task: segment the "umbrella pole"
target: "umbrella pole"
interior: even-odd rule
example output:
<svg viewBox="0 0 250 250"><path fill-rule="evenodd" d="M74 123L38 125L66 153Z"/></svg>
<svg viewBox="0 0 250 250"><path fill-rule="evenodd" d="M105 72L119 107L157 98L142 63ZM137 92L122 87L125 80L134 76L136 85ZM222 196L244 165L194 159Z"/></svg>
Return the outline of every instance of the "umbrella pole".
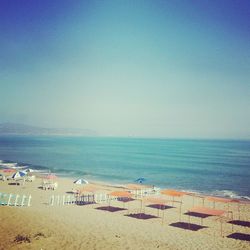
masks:
<svg viewBox="0 0 250 250"><path fill-rule="evenodd" d="M222 221L220 217L220 225L221 235L223 238L222 225Z"/></svg>
<svg viewBox="0 0 250 250"><path fill-rule="evenodd" d="M181 214L182 202L180 204L179 217L180 222L181 220Z"/></svg>
<svg viewBox="0 0 250 250"><path fill-rule="evenodd" d="M162 226L164 224L164 220L165 210L164 208L162 215Z"/></svg>
<svg viewBox="0 0 250 250"><path fill-rule="evenodd" d="M110 209L111 201L111 197L109 195L108 200L108 205Z"/></svg>
<svg viewBox="0 0 250 250"><path fill-rule="evenodd" d="M238 217L240 221L240 203L238 203Z"/></svg>
<svg viewBox="0 0 250 250"><path fill-rule="evenodd" d="M140 213L140 218L142 214L142 207L143 206L142 202L143 203L141 198L141 204Z"/></svg>

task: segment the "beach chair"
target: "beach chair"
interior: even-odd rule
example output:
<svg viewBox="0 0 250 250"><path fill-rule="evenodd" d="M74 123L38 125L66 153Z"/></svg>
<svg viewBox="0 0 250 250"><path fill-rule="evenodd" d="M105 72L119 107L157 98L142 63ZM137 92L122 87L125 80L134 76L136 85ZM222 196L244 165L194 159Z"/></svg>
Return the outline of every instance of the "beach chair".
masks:
<svg viewBox="0 0 250 250"><path fill-rule="evenodd" d="M27 207L31 206L31 202L32 196L30 195L29 194L27 206L29 206Z"/></svg>
<svg viewBox="0 0 250 250"><path fill-rule="evenodd" d="M46 189L44 190L49 189L53 190L57 189L58 185L57 181L56 183L52 183L46 184L43 186L43 189Z"/></svg>
<svg viewBox="0 0 250 250"><path fill-rule="evenodd" d="M45 190L49 189L49 184L45 183L42 184L42 189Z"/></svg>
<svg viewBox="0 0 250 250"><path fill-rule="evenodd" d="M31 195L27 196L28 195L23 195L21 199L21 203L18 205L23 207L24 206L31 206L31 200L32 196Z"/></svg>
<svg viewBox="0 0 250 250"><path fill-rule="evenodd" d="M53 183L51 183L45 180L43 180L42 184L42 188L43 190L52 189L53 185Z"/></svg>
<svg viewBox="0 0 250 250"><path fill-rule="evenodd" d="M14 195L10 193L8 198L7 199L7 204L5 205L10 206L12 205L11 200L14 196Z"/></svg>
<svg viewBox="0 0 250 250"><path fill-rule="evenodd" d="M6 179L7 181L14 180L12 177L12 174L11 176L7 176Z"/></svg>
<svg viewBox="0 0 250 250"><path fill-rule="evenodd" d="M108 195L105 193L97 193L99 194L94 194L94 197L95 203L104 203L108 201Z"/></svg>
<svg viewBox="0 0 250 250"><path fill-rule="evenodd" d="M20 196L21 195L15 194L9 194L9 196L7 200L8 200L7 204L5 205L10 206L17 206L18 204L18 200Z"/></svg>
<svg viewBox="0 0 250 250"><path fill-rule="evenodd" d="M58 188L58 183L56 181L53 185L52 183L52 189L54 190Z"/></svg>
<svg viewBox="0 0 250 250"><path fill-rule="evenodd" d="M6 176L1 174L0 176L0 180L5 181L6 180Z"/></svg>
<svg viewBox="0 0 250 250"><path fill-rule="evenodd" d="M14 206L18 206L18 202L20 195L17 194L15 197Z"/></svg>
<svg viewBox="0 0 250 250"><path fill-rule="evenodd" d="M36 177L33 175L31 176L27 176L25 180L25 181L29 182L33 182L34 181Z"/></svg>
<svg viewBox="0 0 250 250"><path fill-rule="evenodd" d="M2 193L0 197L0 205L7 205L8 201L8 194Z"/></svg>

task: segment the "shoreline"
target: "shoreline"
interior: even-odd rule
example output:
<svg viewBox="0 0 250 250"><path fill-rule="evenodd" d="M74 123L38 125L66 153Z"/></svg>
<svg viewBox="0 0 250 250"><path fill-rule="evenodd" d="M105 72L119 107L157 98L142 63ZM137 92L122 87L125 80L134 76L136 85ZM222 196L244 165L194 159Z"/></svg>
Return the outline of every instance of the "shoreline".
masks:
<svg viewBox="0 0 250 250"><path fill-rule="evenodd" d="M193 193L198 195L209 196L216 196L226 198L237 199L241 200L250 201L250 194L248 195L242 195L233 190L217 190L207 191L186 189L180 188L175 188L171 186L164 186L166 187L160 186L155 186L158 188L163 189L167 188L169 189L173 189L173 188L184 192L188 192ZM0 171L4 169L5 168L15 169L17 171L21 171L25 169L31 168L35 171L33 173L41 177L51 173L50 169L47 167L43 167L40 169L41 167L26 163L21 163L10 161L4 160L0 160ZM70 179L74 181L75 180L79 178L85 178L89 181L94 184L107 185L105 186L116 187L124 187L125 185L129 183L133 183L133 181L129 182L125 182L125 181L120 183L114 182L113 183L111 178L110 180L105 180L89 179L85 176L87 175L80 176L63 174L55 171L56 172L52 172L55 174L60 178ZM153 185L155 184L151 183L148 184L146 181L145 185Z"/></svg>

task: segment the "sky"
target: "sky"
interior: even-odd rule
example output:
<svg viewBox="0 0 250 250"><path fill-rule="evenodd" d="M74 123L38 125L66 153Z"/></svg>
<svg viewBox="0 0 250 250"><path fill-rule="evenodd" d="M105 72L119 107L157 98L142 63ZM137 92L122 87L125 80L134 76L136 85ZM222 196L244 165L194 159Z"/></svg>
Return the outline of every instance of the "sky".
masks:
<svg viewBox="0 0 250 250"><path fill-rule="evenodd" d="M181 138L236 138L250 139L250 1L246 0L235 1L225 0L212 1L208 0L172 0L167 1L151 0L76 1L64 0L0 0L0 122L10 122L55 128L75 128L92 129L104 136L125 136Z"/></svg>

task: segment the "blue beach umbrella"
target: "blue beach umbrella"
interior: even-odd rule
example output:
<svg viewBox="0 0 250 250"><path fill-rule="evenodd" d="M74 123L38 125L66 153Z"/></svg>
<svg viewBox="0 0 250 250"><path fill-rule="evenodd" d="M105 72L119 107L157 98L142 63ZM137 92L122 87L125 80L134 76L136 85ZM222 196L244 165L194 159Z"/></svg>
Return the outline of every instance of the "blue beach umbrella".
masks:
<svg viewBox="0 0 250 250"><path fill-rule="evenodd" d="M140 184L146 181L147 180L143 177L141 177L137 179L136 178L135 182L140 183Z"/></svg>
<svg viewBox="0 0 250 250"><path fill-rule="evenodd" d="M15 179L20 178L26 175L26 173L21 171L18 171L12 175L12 178Z"/></svg>

